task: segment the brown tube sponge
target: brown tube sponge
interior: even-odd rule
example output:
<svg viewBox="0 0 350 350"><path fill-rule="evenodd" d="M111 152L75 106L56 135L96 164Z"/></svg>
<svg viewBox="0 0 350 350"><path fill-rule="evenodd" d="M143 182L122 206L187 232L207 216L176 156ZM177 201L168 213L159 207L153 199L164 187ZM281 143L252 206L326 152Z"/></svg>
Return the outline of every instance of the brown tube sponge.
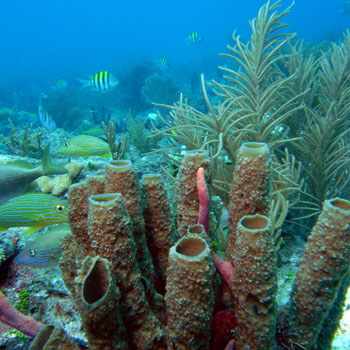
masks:
<svg viewBox="0 0 350 350"><path fill-rule="evenodd" d="M88 233L87 219L88 215L88 199L89 195L87 187L86 182L81 182L70 186L68 194L69 214L69 219L71 226L72 232L77 242L82 250L87 253L90 248L90 239Z"/></svg>
<svg viewBox="0 0 350 350"><path fill-rule="evenodd" d="M204 173L207 173L209 166L209 158L207 152L203 150L195 150L186 152L184 156L178 172L176 193L177 211L177 233L179 237L186 235L188 226L198 222L199 208L199 203L197 187L197 171L201 166L204 170Z"/></svg>
<svg viewBox="0 0 350 350"><path fill-rule="evenodd" d="M189 226L188 225L187 231L187 235L192 234L200 235L202 238L207 239L208 239L208 236L205 230L203 225L201 224L194 224Z"/></svg>
<svg viewBox="0 0 350 350"><path fill-rule="evenodd" d="M142 178L143 191L144 207L143 216L144 214L146 233L147 243L152 256L154 266L157 274L161 281L165 283L166 274L166 270L168 266L168 258L169 250L172 244L174 229L170 210L169 201L160 174L145 174Z"/></svg>
<svg viewBox="0 0 350 350"><path fill-rule="evenodd" d="M74 341L68 337L66 333L60 328L54 325L47 325L42 328L36 336L28 350L78 350L82 348L73 342Z"/></svg>
<svg viewBox="0 0 350 350"><path fill-rule="evenodd" d="M121 193L126 207L132 220L134 229L134 235L137 251L137 260L142 274L146 279L150 279L154 270L150 253L148 249L145 234L145 224L143 216L143 210L141 198L141 192L137 175L132 166L131 162L127 160L114 160L106 164L106 172L105 193Z"/></svg>
<svg viewBox="0 0 350 350"><path fill-rule="evenodd" d="M270 221L267 217L259 215L253 215L251 216L244 216L240 221L237 228L237 237L235 247L235 255L232 261L233 267L232 293L235 297L235 309L238 325L236 330L235 345L235 350L241 350L245 349L254 350L267 350L272 349L274 338L277 314L276 313L275 295L277 288L276 271L277 269L273 238L270 225Z"/></svg>
<svg viewBox="0 0 350 350"><path fill-rule="evenodd" d="M103 171L99 171L98 173L91 175L87 175L86 178L87 185L88 191L90 195L95 194L101 194L105 193L105 172Z"/></svg>
<svg viewBox="0 0 350 350"><path fill-rule="evenodd" d="M254 142L248 142L242 144L238 152L236 166L235 164L234 176L230 194L229 209L229 233L227 239L227 248L226 252L229 263L231 262L235 254L235 248L236 232L238 223L241 218L246 215L252 215L257 214L264 215L267 213L269 205L269 185L270 163L270 155L268 146L264 143Z"/></svg>
<svg viewBox="0 0 350 350"><path fill-rule="evenodd" d="M76 279L79 310L84 326L88 340L89 349L94 350L117 349L128 349L126 338L126 332L121 317L121 312L119 304L120 294L118 289L115 284L114 274L111 270L109 261L98 256L92 258L88 256L84 260L80 271Z"/></svg>
<svg viewBox="0 0 350 350"><path fill-rule="evenodd" d="M306 349L312 349L322 328L323 322L328 313L337 294L340 285L348 270L350 259L350 201L338 198L324 201L323 209L305 245L303 256L301 258L294 289L292 295L290 326L289 334L293 342L301 344Z"/></svg>
<svg viewBox="0 0 350 350"><path fill-rule="evenodd" d="M69 212L69 217L72 230L76 240L84 252L84 255L88 255L90 248L90 239L88 235L87 216L88 218L88 199L90 195L96 194L100 194L104 192L104 184L105 180L103 174L99 173L99 174L87 176L86 181L75 184L70 186L68 194Z"/></svg>
<svg viewBox="0 0 350 350"><path fill-rule="evenodd" d="M210 328L213 309L214 298L213 287L213 278L215 270L211 251L206 241L200 236L191 234L182 238L170 249L168 275L166 289L167 289L165 298L168 312L167 331L167 340L168 350L176 350L199 349L204 350L209 349L210 343Z"/></svg>
<svg viewBox="0 0 350 350"><path fill-rule="evenodd" d="M116 283L121 293L121 297L120 301L123 321L126 326L126 330L128 334L130 349L147 349L152 350L165 349L165 332L160 322L149 307L142 282L141 274L137 263L135 242L132 233L131 221L122 196L119 192L111 194L94 195L90 197L89 202L88 231L92 242L92 246L98 255L109 260L112 266L116 279Z"/></svg>

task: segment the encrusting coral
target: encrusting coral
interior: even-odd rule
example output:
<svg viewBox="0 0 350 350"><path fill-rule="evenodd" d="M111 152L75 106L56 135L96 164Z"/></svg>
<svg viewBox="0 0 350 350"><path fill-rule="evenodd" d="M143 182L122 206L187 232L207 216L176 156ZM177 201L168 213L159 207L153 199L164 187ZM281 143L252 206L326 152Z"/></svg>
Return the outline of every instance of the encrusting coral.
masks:
<svg viewBox="0 0 350 350"><path fill-rule="evenodd" d="M60 175L53 178L47 176L43 176L37 179L36 181L42 193L51 193L52 195L59 196L69 189L72 184L73 180L77 177L84 166L83 164L76 162L70 163L64 167L68 170L67 174Z"/></svg>

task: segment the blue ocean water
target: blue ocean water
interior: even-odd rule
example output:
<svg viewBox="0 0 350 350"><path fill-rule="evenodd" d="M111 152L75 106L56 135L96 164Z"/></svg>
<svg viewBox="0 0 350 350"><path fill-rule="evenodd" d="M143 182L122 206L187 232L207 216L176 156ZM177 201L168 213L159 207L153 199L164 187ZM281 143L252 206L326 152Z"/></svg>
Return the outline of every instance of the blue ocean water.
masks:
<svg viewBox="0 0 350 350"><path fill-rule="evenodd" d="M58 79L68 80L87 76L102 69L108 69L118 74L137 62L165 57L173 66L182 65L192 66L198 71L203 71L223 62L218 53L224 51L234 29L246 40L250 36L249 20L255 17L259 9L266 1L223 0L209 1L189 0L166 1L152 0L146 1L98 0L32 0L1 0L0 5L0 36L1 48L0 63L1 83L29 89L33 86L43 87L52 85ZM345 0L312 0L306 1L296 0L291 12L285 20L290 26L290 30L298 33L298 37L310 41L339 40L341 34L350 23L350 16L344 13ZM197 30L203 39L200 45L185 45L186 34ZM282 0L282 9L290 5L292 1Z"/></svg>

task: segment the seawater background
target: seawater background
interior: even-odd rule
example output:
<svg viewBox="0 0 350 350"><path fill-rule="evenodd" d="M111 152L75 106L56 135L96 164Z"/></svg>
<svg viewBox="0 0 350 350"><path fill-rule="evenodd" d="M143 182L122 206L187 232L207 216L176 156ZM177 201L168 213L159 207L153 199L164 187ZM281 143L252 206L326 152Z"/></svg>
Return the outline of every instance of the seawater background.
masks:
<svg viewBox="0 0 350 350"><path fill-rule="evenodd" d="M0 0L0 41L1 45L0 64L1 83L20 89L30 88L34 85L44 87L52 85L59 79L71 79L88 77L93 73L102 69L109 69L117 74L139 61L166 57L173 66L189 65L200 71L211 69L224 61L217 54L224 51L235 28L245 41L249 38L250 32L248 21L257 15L257 11L265 1L249 0L178 0L174 1L148 0L129 1L121 0ZM345 0L296 0L291 13L283 20L290 24L290 31L297 32L300 38L317 41L338 41L350 21L350 16L345 16L342 12ZM189 46L184 43L185 36L191 31L197 31L203 36L203 42L198 45ZM282 8L287 7L292 1L282 0Z"/></svg>

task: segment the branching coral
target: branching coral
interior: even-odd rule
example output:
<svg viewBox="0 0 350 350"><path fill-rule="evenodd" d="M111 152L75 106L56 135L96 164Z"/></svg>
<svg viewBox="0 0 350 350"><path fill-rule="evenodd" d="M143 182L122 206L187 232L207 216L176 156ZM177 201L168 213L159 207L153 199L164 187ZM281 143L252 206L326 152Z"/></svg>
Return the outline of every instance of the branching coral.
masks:
<svg viewBox="0 0 350 350"><path fill-rule="evenodd" d="M348 117L350 113L350 33L347 31L341 44L332 44L331 50L323 54L319 61L319 69L314 83L317 88L317 93L312 100L312 104L307 105L304 112L304 127L300 132L300 138L294 144L298 156L302 161L304 165L303 169L307 185L309 207L319 209L323 201L327 198L340 195L346 198L350 196L349 184L350 176L350 122Z"/></svg>
<svg viewBox="0 0 350 350"><path fill-rule="evenodd" d="M14 125L11 119L9 119L9 137L7 138L0 134L0 142L4 144L8 149L11 154L22 156L27 156L40 157L43 152L41 142L41 133L40 129L33 133L32 130L32 124L27 124L23 130L19 132Z"/></svg>
<svg viewBox="0 0 350 350"><path fill-rule="evenodd" d="M127 125L128 135L131 144L142 153L146 153L151 151L156 148L159 142L162 137L161 136L153 137L149 137L151 132L145 128L144 121L137 119L132 119L130 118Z"/></svg>
<svg viewBox="0 0 350 350"><path fill-rule="evenodd" d="M108 127L103 121L102 124L103 130L107 139L108 144L112 155L113 160L121 159L123 158L125 153L126 147L126 140L127 140L126 136L120 136L116 142L116 136L115 121L112 117L108 123Z"/></svg>

